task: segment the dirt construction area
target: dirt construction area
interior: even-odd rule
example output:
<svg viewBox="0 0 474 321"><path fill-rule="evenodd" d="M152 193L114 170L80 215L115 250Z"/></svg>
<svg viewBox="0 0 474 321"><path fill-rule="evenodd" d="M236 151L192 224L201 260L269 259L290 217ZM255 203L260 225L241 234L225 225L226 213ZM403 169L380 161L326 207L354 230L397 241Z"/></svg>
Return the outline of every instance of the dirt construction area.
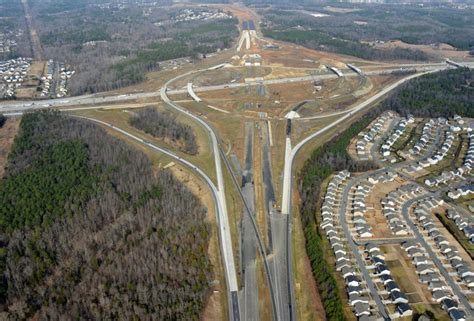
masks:
<svg viewBox="0 0 474 321"><path fill-rule="evenodd" d="M367 207L368 209L365 215L368 224L372 227L374 236L375 239L380 238L397 238L397 236L393 235L389 227L387 220L384 216L382 210L381 200L386 197L388 193L395 190L404 184L404 181L398 177L392 182L386 182L382 184L376 184L372 191L369 194L366 200Z"/></svg>
<svg viewBox="0 0 474 321"><path fill-rule="evenodd" d="M220 108L230 112L244 112L248 110L267 113L272 116L277 117L283 117L290 110L298 104L304 101L307 102L296 111L303 117L312 116L322 113L334 111L341 111L357 101L358 97L351 93L365 86L370 86L368 91L371 92L373 88L370 80L362 82L356 77L349 78L337 78L314 82L309 81L280 84L264 85L252 84L246 85L236 88L201 92L197 93L200 98L204 100L207 104ZM183 94L178 96L172 96L176 99L186 99L187 95Z"/></svg>

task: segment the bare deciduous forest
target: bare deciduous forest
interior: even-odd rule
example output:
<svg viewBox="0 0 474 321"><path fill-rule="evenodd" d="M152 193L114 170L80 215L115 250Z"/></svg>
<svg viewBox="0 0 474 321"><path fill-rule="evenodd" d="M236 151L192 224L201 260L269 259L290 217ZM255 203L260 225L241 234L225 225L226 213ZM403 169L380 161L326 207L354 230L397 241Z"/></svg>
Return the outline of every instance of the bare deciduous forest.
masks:
<svg viewBox="0 0 474 321"><path fill-rule="evenodd" d="M9 48L10 50L7 52L0 50L0 60L6 60L19 57L19 56L28 57L32 56L31 47L29 43L29 38L26 26L25 19L19 19L19 17L23 17L23 9L20 1L0 0L0 43L8 41L15 41L16 45ZM4 49L2 47L0 44L0 49Z"/></svg>
<svg viewBox="0 0 474 321"><path fill-rule="evenodd" d="M163 112L159 111L153 107L147 107L137 112L131 117L130 122L131 125L153 136L166 140L170 140L179 146L181 151L194 155L198 153L198 147L195 136L191 127L180 123L176 121L174 116L167 112Z"/></svg>
<svg viewBox="0 0 474 321"><path fill-rule="evenodd" d="M150 160L142 153L113 137L96 125L54 112L38 112L24 115L8 161L5 176L0 182L0 204L1 245L0 254L2 320L23 320L33 318L37 320L198 320L209 290L211 267L207 254L210 228L206 222L206 210L191 192L166 171L153 172Z"/></svg>
<svg viewBox="0 0 474 321"><path fill-rule="evenodd" d="M208 54L231 46L233 39L238 36L237 19L219 19L183 21L175 19L186 9L172 7L170 1L130 1L116 2L85 0L31 0L31 5L44 52L44 57L67 63L77 72L72 79L70 85L70 94L75 95L111 90L138 83L143 81L147 72L161 69L160 62L185 57L198 60L201 54ZM192 10L196 13L207 11L217 12L219 10L201 7L193 7Z"/></svg>
<svg viewBox="0 0 474 321"><path fill-rule="evenodd" d="M380 4L333 3L330 5L341 10L329 10L325 4L309 3L299 6L281 4L273 6L262 6L259 12L264 18L263 31L266 36L279 40L293 42L314 49L345 54L371 60L427 60L435 58L422 51L397 47L381 49L373 45L373 42L387 42L393 40L399 40L411 44L425 44L432 45L436 48L441 43L445 43L462 50L474 50L474 16L471 10L467 10L440 3L425 3L424 7L417 4L410 5ZM311 12L317 12L327 15L320 17L311 16Z"/></svg>

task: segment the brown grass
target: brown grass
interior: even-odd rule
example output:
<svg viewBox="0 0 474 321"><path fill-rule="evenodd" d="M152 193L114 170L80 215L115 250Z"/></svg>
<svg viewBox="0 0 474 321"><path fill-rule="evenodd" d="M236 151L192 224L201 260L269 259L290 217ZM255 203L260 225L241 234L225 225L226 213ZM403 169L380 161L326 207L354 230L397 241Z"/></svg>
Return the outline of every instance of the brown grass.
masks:
<svg viewBox="0 0 474 321"><path fill-rule="evenodd" d="M268 245L268 231L267 229L269 222L267 219L266 211L267 205L265 204L265 200L263 184L263 179L262 166L263 162L262 155L262 148L259 137L260 135L259 130L254 129L254 152L253 156L254 166L253 179L254 177L255 201L255 205L257 224L260 230L260 235L262 236L262 240L264 244ZM258 126L262 126L264 124L261 122L257 122Z"/></svg>
<svg viewBox="0 0 474 321"><path fill-rule="evenodd" d="M268 287L268 281L263 264L262 259L260 255L258 255L257 266L257 275L259 303L259 320L264 321L272 321L272 307L270 293Z"/></svg>
<svg viewBox="0 0 474 321"><path fill-rule="evenodd" d="M397 48L403 48L415 50L420 50L438 59L451 58L458 59L469 58L470 56L468 51L459 50L447 44L442 43L440 44L420 45L414 44L410 44L403 42L399 40L392 40L394 41L389 41L382 44L378 43L374 44L376 48L386 49Z"/></svg>
<svg viewBox="0 0 474 321"><path fill-rule="evenodd" d="M298 211L294 211L293 220L294 231L293 232L293 250L295 283L294 292L296 300L297 310L297 315L299 320L320 320L325 321L326 317L324 309L312 271L311 265L309 259L306 254L304 234L303 229Z"/></svg>
<svg viewBox="0 0 474 321"><path fill-rule="evenodd" d="M131 112L124 112L124 110L83 110L74 112L76 114L101 120L110 123L135 135L145 140L167 149L171 150L176 154L194 163L205 171L209 177L215 181L215 172L212 152L209 145L209 140L207 135L203 128L184 115L178 115L176 119L178 121L191 126L196 136L199 147L199 153L193 156L172 149L175 147L167 144L163 140L147 134L131 126L128 121ZM158 108L162 108L158 104Z"/></svg>
<svg viewBox="0 0 474 321"><path fill-rule="evenodd" d="M5 171L5 167L7 163L7 158L9 153L15 137L18 131L21 118L8 118L6 122L2 128L0 128L0 178L3 177Z"/></svg>

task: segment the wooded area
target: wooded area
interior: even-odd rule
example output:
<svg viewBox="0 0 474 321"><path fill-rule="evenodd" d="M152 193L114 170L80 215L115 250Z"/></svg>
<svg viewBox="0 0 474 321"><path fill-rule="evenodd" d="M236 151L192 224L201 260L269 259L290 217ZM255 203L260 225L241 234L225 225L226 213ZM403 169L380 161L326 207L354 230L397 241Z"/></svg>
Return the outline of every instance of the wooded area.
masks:
<svg viewBox="0 0 474 321"><path fill-rule="evenodd" d="M0 114L0 128L4 126L2 125L4 125L6 121L6 117L2 114Z"/></svg>
<svg viewBox="0 0 474 321"><path fill-rule="evenodd" d="M142 153L113 137L96 125L54 112L37 112L24 115L8 161L5 176L0 182L0 223L1 227L0 270L2 275L0 293L2 320L25 320L33 317L37 320L198 320L209 292L212 270L207 254L210 228L206 222L206 210L192 193L164 169L154 174L150 160Z"/></svg>
<svg viewBox="0 0 474 321"><path fill-rule="evenodd" d="M334 172L346 169L352 172L363 172L376 168L372 162L358 162L353 160L346 151L351 139L369 124L373 120L384 111L390 109L405 114L411 113L419 117L451 116L457 114L468 117L473 117L474 113L474 71L467 69L456 69L422 76L411 80L389 98L366 114L344 131L326 143L314 150L298 175L298 188L301 199L300 212L302 223L304 227L306 251L311 263L313 272L328 320L344 320L342 309L343 304L338 293L334 269L328 257L333 255L325 238L324 232L319 229L320 217L320 208L323 195L320 184Z"/></svg>
<svg viewBox="0 0 474 321"><path fill-rule="evenodd" d="M298 187L301 198L300 215L304 227L306 251L311 263L313 275L316 281L318 290L325 310L328 321L340 321L345 320L342 301L337 286L334 267L328 256L332 256L328 242L323 242L324 232L319 227L319 216L322 196L321 189L322 182L334 172L346 169L350 171L365 171L375 168L371 162L354 162L345 149L353 137L370 123L373 111L351 126L345 131L320 147L313 151L311 157L307 160L298 177Z"/></svg>
<svg viewBox="0 0 474 321"><path fill-rule="evenodd" d="M401 86L390 98L384 101L383 108L393 110L405 116L410 113L417 117L451 117L456 114L467 117L474 117L474 71L467 68L462 68L428 74L414 79Z"/></svg>
<svg viewBox="0 0 474 321"><path fill-rule="evenodd" d="M325 33L315 30L290 30L276 31L269 28L264 28L262 33L267 37L282 41L292 42L312 49L333 52L358 57L369 60L409 60L424 61L429 60L429 56L425 53L419 50L415 50L400 48L395 48L388 50L375 49L373 46L355 41L338 38L333 37Z"/></svg>
<svg viewBox="0 0 474 321"><path fill-rule="evenodd" d="M175 17L182 13L184 8L172 7L169 1L147 2L123 1L119 3L87 0L69 1L32 0L31 6L34 13L45 56L71 65L76 72L70 83L70 94L75 95L115 89L144 81L147 72L161 69L160 62L180 58L200 59L202 54L208 54L231 46L233 39L238 36L237 19L220 19L181 21L176 21ZM218 10L204 7L192 7L193 12L213 11L218 12Z"/></svg>
<svg viewBox="0 0 474 321"><path fill-rule="evenodd" d="M172 114L167 112L162 112L153 107L147 107L135 113L130 119L130 124L135 127L155 137L161 138L166 141L170 140L179 147L180 150L189 154L194 155L198 153L198 147L194 133L191 127L178 122Z"/></svg>
<svg viewBox="0 0 474 321"><path fill-rule="evenodd" d="M367 43L400 40L410 44L426 44L436 46L441 43L449 44L456 48L469 51L474 49L474 12L444 4L429 3L422 7L418 5L370 4L354 4L332 3L331 7L335 10L330 10L326 5L306 3L300 6L280 5L260 9L259 13L264 16L263 32L267 35L275 39L298 43L313 49L335 52L372 60L391 60L395 59L426 60L431 58L423 51L398 48L379 49ZM311 16L312 11L328 15L321 17Z"/></svg>
<svg viewBox="0 0 474 321"><path fill-rule="evenodd" d="M0 60L6 60L21 57L29 57L32 55L28 32L27 32L23 9L20 0L16 1L8 0L0 0L0 43L4 43L0 47ZM4 46L7 42L14 41L16 45L9 46ZM10 50L5 51L6 47Z"/></svg>

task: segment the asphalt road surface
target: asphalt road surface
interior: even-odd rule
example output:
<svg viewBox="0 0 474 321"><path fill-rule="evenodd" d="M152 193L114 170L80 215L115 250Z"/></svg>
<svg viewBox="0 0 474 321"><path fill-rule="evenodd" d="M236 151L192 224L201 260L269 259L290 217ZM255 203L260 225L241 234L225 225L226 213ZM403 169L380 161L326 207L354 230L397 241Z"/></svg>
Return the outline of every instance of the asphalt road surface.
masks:
<svg viewBox="0 0 474 321"><path fill-rule="evenodd" d="M366 283L372 297L376 304L380 314L386 320L390 320L389 314L386 309L384 305L376 287L367 269L363 258L359 251L358 247L353 238L346 221L346 212L348 204L348 199L350 190L353 186L358 184L361 180L365 180L371 174L365 174L352 179L350 181L345 187L341 196L339 212L339 223L344 231L344 235L351 249L352 253L356 260L357 266L360 270Z"/></svg>
<svg viewBox="0 0 474 321"><path fill-rule="evenodd" d="M268 258L272 274L272 278L275 286L276 299L277 303L277 315L276 320L286 321L287 320L293 320L291 315L290 304L290 294L288 290L288 283L292 281L291 276L288 272L287 251L287 233L288 215L283 215L275 211L271 211L270 215L271 233L273 248L272 254Z"/></svg>
<svg viewBox="0 0 474 321"><path fill-rule="evenodd" d="M237 294L231 296L231 302L229 306L231 310L230 313L232 320L236 321L240 320L240 311L238 295L237 296L238 286L235 263L234 260L234 253L232 247L232 242L227 208L221 159L220 154L220 150L217 138L212 128L205 122L202 119L171 101L166 94L168 84L176 79L171 79L160 89L160 95L162 100L171 107L195 120L206 129L211 140L212 145L217 179L218 199L221 210L218 217L219 227L219 231L221 239L221 246L223 262L227 285L230 292Z"/></svg>
<svg viewBox="0 0 474 321"><path fill-rule="evenodd" d="M212 143L217 181L217 188L208 176L193 164L167 151L128 133L109 124L94 120L110 127L150 147L160 151L176 159L200 174L211 187L217 204L219 228L226 280L230 294L230 316L235 321L240 320L240 312L237 280L231 241L226 202L220 153L220 146L213 130L205 121L171 101L167 95L167 86L176 79L185 75L201 71L196 70L170 80L157 92L138 93L114 96L89 95L59 99L33 102L11 102L0 104L0 112L20 112L43 108L126 101L135 99L160 96L164 103L192 118L202 125L207 131ZM282 204L281 211L283 215L271 218L284 222L287 238L279 237L280 242L274 244L273 262L269 265L273 265L275 286L288 286L288 309L285 308L286 303L278 306L278 315L282 315L286 319L286 311L289 311L288 320L294 320L294 301L292 287L291 256L291 205L292 169L295 156L306 143L349 118L355 113L365 108L406 81L423 74L413 74L385 88L380 92L350 110L344 111L345 115L327 126L304 139L292 149L290 138L286 140L285 163L283 177ZM262 84L279 84L306 81L313 81L317 79L328 79L338 77L332 73L322 75L264 80ZM195 92L240 87L249 84L227 84L194 88ZM447 68L444 64L415 65L418 70L425 70L430 73ZM371 71L364 72L367 76L388 73L400 68ZM272 236L279 236L285 234L282 229L276 228L277 234L272 230ZM275 259L281 252L285 252L284 259ZM176 93L186 92L186 89L169 92ZM355 72L345 76L358 76ZM281 269L282 265L286 265L285 269ZM281 223L275 222L276 227ZM279 273L286 274L281 277Z"/></svg>
<svg viewBox="0 0 474 321"><path fill-rule="evenodd" d="M432 247L428 244L418 228L414 223L409 214L409 210L412 205L418 201L422 199L433 195L429 194L427 195L423 195L412 199L405 203L402 207L402 214L406 221L408 225L412 230L416 237L416 241L424 247L426 252L435 265L443 276L450 288L454 293L457 297L460 302L463 306L466 313L472 319L474 319L474 310L472 309L469 301L461 290L458 284L454 281L452 277L448 272L441 261L438 257L433 251Z"/></svg>
<svg viewBox="0 0 474 321"><path fill-rule="evenodd" d="M224 210L220 201L221 195L218 189L206 173L198 167L185 159L163 148L146 141L128 132L113 125L96 119L79 116L75 116L104 125L130 138L164 154L180 162L195 172L204 179L204 180L211 189L216 206L218 223L220 231L221 241L221 247L226 248L229 244L222 244L224 242L228 240L222 237L224 233L227 233L226 228L223 224L223 220ZM240 313L238 293L236 279L233 287L230 286L231 282L227 279L229 294L229 307L231 314L231 319L234 321L240 321ZM226 279L228 278L232 271L228 271L226 274ZM235 267L234 269L234 276L235 274Z"/></svg>
<svg viewBox="0 0 474 321"><path fill-rule="evenodd" d="M330 124L310 135L301 141L293 148L291 148L291 140L287 137L285 153L285 163L283 177L282 202L281 212L285 214L289 214L291 210L291 206L290 202L291 198L292 170L292 166L295 158L300 149L307 143L346 120L359 111L369 106L388 93L407 81L425 74L427 73L414 74L404 78L390 85L361 103L346 111L343 116Z"/></svg>
<svg viewBox="0 0 474 321"><path fill-rule="evenodd" d="M53 107L52 108L90 104L97 104L121 102L143 98L161 97L161 92L149 92L133 93L107 96L107 93L93 94L56 99L42 100L32 102L30 101L10 101L0 103L0 112L7 112L22 111ZM331 72L327 74L284 78L263 80L262 84L266 85L321 80L336 78L337 76ZM226 89L229 88L237 88L250 85L245 83L229 83L220 85L194 87L194 92L200 92ZM430 71L447 68L447 64L410 64L409 66L416 67L418 71ZM391 66L386 69L372 70L364 73L367 75L375 75L386 74L392 71L396 71L400 69L399 67L395 68ZM187 88L176 90L169 90L168 93L173 94L187 93ZM168 84L175 79L181 77L195 73L204 71L206 70L196 70L186 73L169 81ZM358 77L357 73L348 73L345 77ZM466 66L473 67L474 63L464 63ZM402 67L409 65L398 65Z"/></svg>
<svg viewBox="0 0 474 321"><path fill-rule="evenodd" d="M255 212L251 205L245 200L249 198L245 196L242 189L240 183L236 177L228 160L221 148L221 155L228 170L231 175L232 180L236 189L240 196L244 207L246 211L249 215L247 215L252 225L255 237L256 242L256 246L263 260L262 260L265 272L267 278L267 282L270 294L273 315L276 316L277 314L276 302L276 298L273 281L271 277L271 272L269 262L267 258L267 253L260 234L255 218ZM247 158L248 164L250 164L250 162ZM276 320L275 316L272 320ZM253 199L254 195L251 196Z"/></svg>
<svg viewBox="0 0 474 321"><path fill-rule="evenodd" d="M253 131L254 127L252 121L245 124L245 160L242 193L249 207L250 211L244 209L241 222L241 263L243 279L243 287L241 301L241 310L242 319L248 321L259 321L259 311L258 288L256 264L257 240L253 228L252 221L250 215L254 215L255 211L255 192L253 180Z"/></svg>
<svg viewBox="0 0 474 321"><path fill-rule="evenodd" d="M410 75L385 88L380 92L349 110L342 117L321 129L310 135L301 141L293 148L292 147L290 136L286 138L285 157L282 190L281 213L289 215L289 222L291 222L291 205L292 183L293 179L292 174L293 163L297 154L305 144L341 123L352 116L355 113L369 106L388 93L409 80L420 76L427 73L438 71L440 68L423 73ZM388 314L373 284L370 279L367 282L370 290L383 317L388 318ZM291 245L288 241L287 254L290 258L286 261L291 262ZM290 274L289 291L290 295L292 296L294 292L292 289L292 274ZM354 253L359 264L364 261L361 261L360 253ZM361 269L365 277L367 277L368 273L364 265ZM351 247L356 245L350 238ZM294 302L294 298L290 298L290 302ZM288 234L292 235L289 230Z"/></svg>

